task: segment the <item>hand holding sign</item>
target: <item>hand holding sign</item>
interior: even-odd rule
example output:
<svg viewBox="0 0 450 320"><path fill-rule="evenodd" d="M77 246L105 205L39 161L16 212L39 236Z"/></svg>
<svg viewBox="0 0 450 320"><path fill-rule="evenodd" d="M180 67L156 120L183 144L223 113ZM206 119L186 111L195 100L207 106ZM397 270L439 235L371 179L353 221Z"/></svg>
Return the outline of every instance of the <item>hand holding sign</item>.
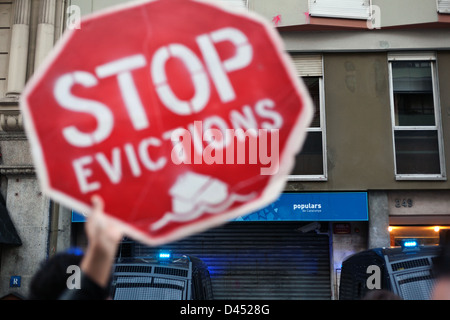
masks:
<svg viewBox="0 0 450 320"><path fill-rule="evenodd" d="M295 154L299 151L312 115L311 101L303 85L295 75L278 36L269 24L252 14L228 10L208 2L193 0L160 0L132 4L93 15L82 21L79 28L67 32L45 64L29 83L22 97L21 105L38 173L44 192L57 201L78 211L88 211L91 195L97 192L105 201L105 212L119 222L128 235L149 244L160 244L177 239L263 207L277 198L292 167Z"/></svg>
<svg viewBox="0 0 450 320"><path fill-rule="evenodd" d="M88 249L84 256L80 266L84 273L97 283L100 287L104 288L108 285L110 278L110 271L117 251L118 245L123 237L120 226L119 226L107 216L103 212L104 204L102 199L96 195L92 197L93 209L85 226L88 243Z"/></svg>

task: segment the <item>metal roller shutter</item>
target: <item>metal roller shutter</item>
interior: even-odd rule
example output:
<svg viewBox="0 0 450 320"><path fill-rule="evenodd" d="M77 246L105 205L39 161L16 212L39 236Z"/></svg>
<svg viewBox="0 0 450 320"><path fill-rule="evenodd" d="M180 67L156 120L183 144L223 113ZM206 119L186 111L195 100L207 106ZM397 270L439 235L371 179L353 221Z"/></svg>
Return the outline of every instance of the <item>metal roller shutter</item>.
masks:
<svg viewBox="0 0 450 320"><path fill-rule="evenodd" d="M323 75L322 59L322 55L308 55L292 54L291 56L293 64L297 74L297 76L302 77L319 77Z"/></svg>
<svg viewBox="0 0 450 320"><path fill-rule="evenodd" d="M450 13L450 0L438 0L438 12L441 13Z"/></svg>
<svg viewBox="0 0 450 320"><path fill-rule="evenodd" d="M366 20L370 18L371 6L371 0L342 0L338 1L334 0L309 0L309 8L311 16L324 17L337 18L358 19L362 19Z"/></svg>
<svg viewBox="0 0 450 320"><path fill-rule="evenodd" d="M302 233L296 230L303 224L297 223L233 222L221 227L196 235L184 240L157 248L148 247L135 244L134 256L146 256L156 254L157 250L166 249L171 250L175 254L186 254L196 256L204 261L208 266L211 276L214 298L223 300L232 299L270 299L274 300L303 299L331 299L329 236L312 233Z"/></svg>

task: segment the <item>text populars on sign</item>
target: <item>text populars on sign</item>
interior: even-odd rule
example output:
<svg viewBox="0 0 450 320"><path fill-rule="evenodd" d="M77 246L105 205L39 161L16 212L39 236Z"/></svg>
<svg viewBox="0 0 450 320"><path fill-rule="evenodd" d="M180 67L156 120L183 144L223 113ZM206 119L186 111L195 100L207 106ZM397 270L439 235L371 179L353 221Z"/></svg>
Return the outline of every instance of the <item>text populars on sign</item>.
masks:
<svg viewBox="0 0 450 320"><path fill-rule="evenodd" d="M312 116L311 101L301 81L297 78L279 37L269 24L252 14L220 7L213 2L186 0L160 0L129 4L86 17L78 29L68 30L44 64L29 82L22 96L21 107L39 178L44 192L54 200L77 211L89 212L91 195L98 194L105 200L105 212L120 223L128 235L151 245L156 245L175 240L261 208L278 198L292 167L295 155L299 152Z"/></svg>

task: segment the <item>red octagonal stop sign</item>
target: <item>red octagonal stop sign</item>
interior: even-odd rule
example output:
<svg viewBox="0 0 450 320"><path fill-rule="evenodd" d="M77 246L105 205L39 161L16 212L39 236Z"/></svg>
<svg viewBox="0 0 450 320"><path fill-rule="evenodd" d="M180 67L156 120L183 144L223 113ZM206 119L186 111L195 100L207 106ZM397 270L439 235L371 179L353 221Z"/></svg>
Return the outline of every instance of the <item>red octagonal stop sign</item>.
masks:
<svg viewBox="0 0 450 320"><path fill-rule="evenodd" d="M128 235L152 245L172 241L258 209L275 200L282 190L304 138L312 113L311 101L303 85L297 78L283 50L281 41L270 25L248 13L231 11L203 1L183 0L158 0L125 6L93 15L83 20L79 28L66 33L46 62L27 85L21 103L26 131L30 141L39 179L46 194L65 205L79 211L89 212L91 195L98 194L105 200L105 211L123 225Z"/></svg>

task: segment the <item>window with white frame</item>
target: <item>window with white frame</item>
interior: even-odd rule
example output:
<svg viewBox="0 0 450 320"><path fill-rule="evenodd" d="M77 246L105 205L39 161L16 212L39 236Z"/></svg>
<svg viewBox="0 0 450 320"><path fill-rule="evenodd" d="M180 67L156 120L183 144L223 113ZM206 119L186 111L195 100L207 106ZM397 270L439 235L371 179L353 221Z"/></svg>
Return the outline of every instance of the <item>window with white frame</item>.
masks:
<svg viewBox="0 0 450 320"><path fill-rule="evenodd" d="M292 55L292 57L298 76L302 78L312 98L315 108L315 114L312 122L307 130L307 135L301 152L297 155L295 166L288 179L294 181L298 180L325 181L327 177L326 137L325 130L324 95L322 55Z"/></svg>
<svg viewBox="0 0 450 320"><path fill-rule="evenodd" d="M361 19L366 20L370 18L371 14L371 0L344 0L340 1L334 0L309 0L309 12L311 16L324 17L338 18L357 19Z"/></svg>
<svg viewBox="0 0 450 320"><path fill-rule="evenodd" d="M422 54L418 55L404 54L389 55L391 107L395 164L395 174L397 179L445 179L445 164L442 143L442 135L438 87L436 72L436 58L434 54Z"/></svg>

